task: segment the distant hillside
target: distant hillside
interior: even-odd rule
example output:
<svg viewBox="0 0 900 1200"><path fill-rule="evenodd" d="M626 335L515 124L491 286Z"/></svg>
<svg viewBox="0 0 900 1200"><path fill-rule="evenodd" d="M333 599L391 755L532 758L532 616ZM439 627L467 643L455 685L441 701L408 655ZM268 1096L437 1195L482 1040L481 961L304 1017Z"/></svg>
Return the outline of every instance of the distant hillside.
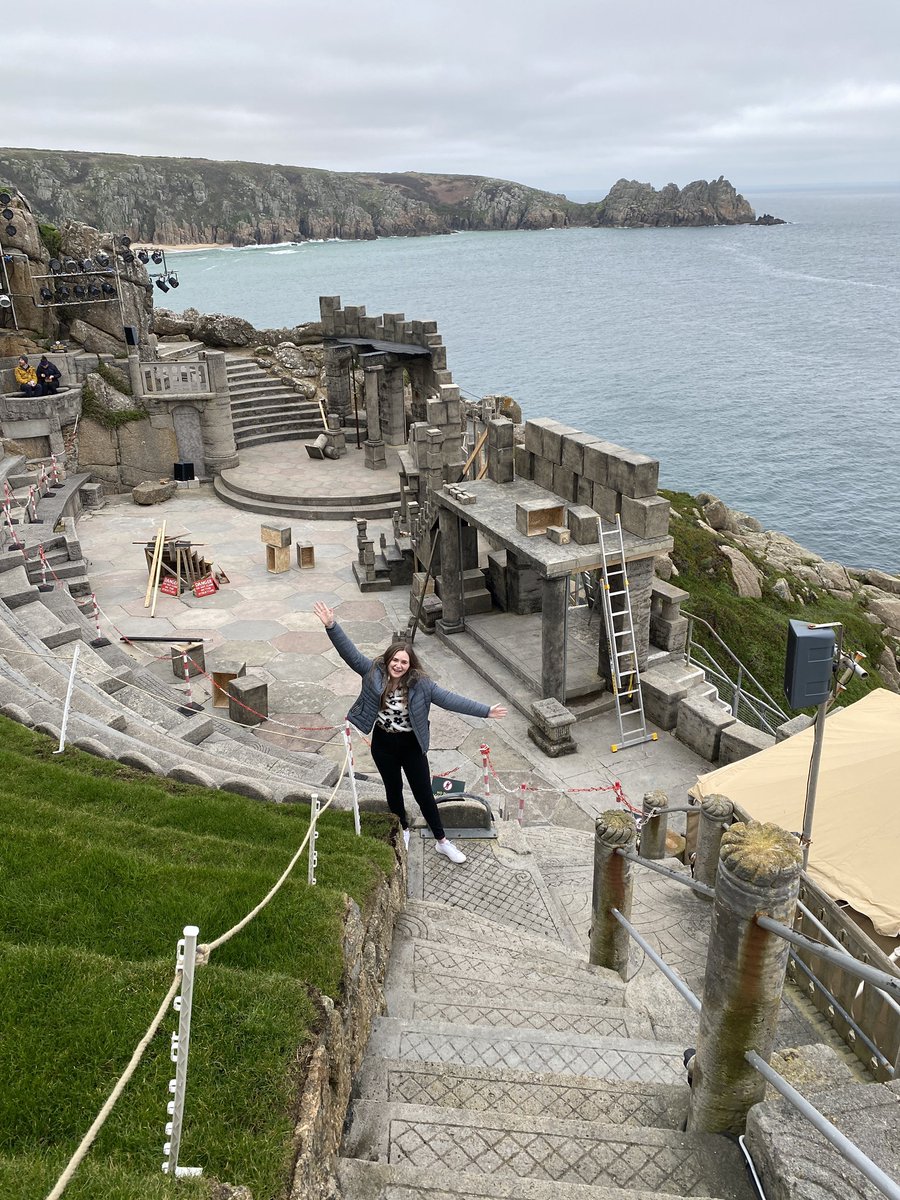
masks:
<svg viewBox="0 0 900 1200"><path fill-rule="evenodd" d="M650 185L620 180L603 202L582 204L514 182L473 176L432 174L342 173L302 167L235 162L25 149L0 149L0 182L23 191L43 220L58 226L71 219L126 234L136 240L166 244L202 242L240 245L332 237L366 239L382 236L410 236L466 230L539 229L570 226L703 225L754 222L753 210L726 180L693 183L680 191L673 183L658 193Z"/></svg>

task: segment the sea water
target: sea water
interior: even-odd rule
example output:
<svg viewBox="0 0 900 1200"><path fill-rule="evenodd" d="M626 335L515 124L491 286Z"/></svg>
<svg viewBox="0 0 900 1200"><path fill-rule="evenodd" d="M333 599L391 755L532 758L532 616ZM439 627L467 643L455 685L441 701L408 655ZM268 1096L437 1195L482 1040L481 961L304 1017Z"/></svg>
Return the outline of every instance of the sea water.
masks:
<svg viewBox="0 0 900 1200"><path fill-rule="evenodd" d="M829 559L900 572L900 493L897 466L900 424L900 188L748 194L757 212L770 211L790 222L783 226L634 230L588 229L498 232L190 252L171 257L182 286L169 302L242 316L260 328L289 326L318 318L318 295L340 295L345 304L364 304L370 313L403 312L410 318L436 320L448 349L448 364L465 395L508 394L520 402L525 416L549 416L660 459L660 486L697 492L705 489Z"/></svg>

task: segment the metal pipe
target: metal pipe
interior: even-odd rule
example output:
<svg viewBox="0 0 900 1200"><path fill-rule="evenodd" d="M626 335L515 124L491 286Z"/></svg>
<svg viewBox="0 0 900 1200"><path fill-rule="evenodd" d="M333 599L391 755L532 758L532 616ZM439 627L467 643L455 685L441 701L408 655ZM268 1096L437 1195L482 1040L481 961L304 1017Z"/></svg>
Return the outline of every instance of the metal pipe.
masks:
<svg viewBox="0 0 900 1200"><path fill-rule="evenodd" d="M849 973L863 979L890 996L900 998L900 978L862 962L846 952L838 952L795 932L787 926L761 914L757 914L755 918L756 924L776 934L791 943L817 955L824 960L841 967Z"/></svg>
<svg viewBox="0 0 900 1200"><path fill-rule="evenodd" d="M809 772L803 819L801 842L803 856L802 869L807 870L816 797L816 792L824 738L825 724L829 701L826 700L818 706L814 731L814 743Z"/></svg>
<svg viewBox="0 0 900 1200"><path fill-rule="evenodd" d="M818 1130L835 1149L867 1178L884 1195L893 1200L900 1200L900 1185L892 1179L773 1069L752 1049L746 1052L746 1060Z"/></svg>
<svg viewBox="0 0 900 1200"><path fill-rule="evenodd" d="M835 1010L852 1028L860 1039L870 1051L886 1065L893 1075L893 1065L869 1038L846 1010L815 974L799 957L792 949L791 954L791 961L812 981L816 984L821 992Z"/></svg>
<svg viewBox="0 0 900 1200"><path fill-rule="evenodd" d="M614 907L611 912L615 918L674 986L695 1012L699 1013L701 1009L701 1001L657 953L627 919Z"/></svg>
<svg viewBox="0 0 900 1200"><path fill-rule="evenodd" d="M689 628L686 646L686 657L689 662L689 651L693 641L693 625L696 621L705 628L739 668L743 671L772 707L773 711L781 714L783 720L787 720L787 716L774 699L759 682L748 668L746 668L708 622L698 616L689 612L683 612L689 623Z"/></svg>
<svg viewBox="0 0 900 1200"><path fill-rule="evenodd" d="M847 952L841 942L813 912L799 900L798 907L809 920L816 926L831 945L843 953ZM894 1012L900 1015L900 1004L890 996L882 993L885 1002Z"/></svg>
<svg viewBox="0 0 900 1200"><path fill-rule="evenodd" d="M625 858L671 878L699 893L711 898L715 895L714 889L695 880L653 861L643 858L636 854L618 848L615 852Z"/></svg>

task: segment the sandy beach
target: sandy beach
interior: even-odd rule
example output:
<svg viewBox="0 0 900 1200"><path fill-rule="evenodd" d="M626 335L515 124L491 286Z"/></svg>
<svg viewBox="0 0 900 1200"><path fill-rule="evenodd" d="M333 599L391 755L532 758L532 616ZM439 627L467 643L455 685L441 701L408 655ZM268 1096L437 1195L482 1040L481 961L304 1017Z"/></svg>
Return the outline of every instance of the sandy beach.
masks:
<svg viewBox="0 0 900 1200"><path fill-rule="evenodd" d="M185 243L176 245L156 244L152 246L149 245L143 248L150 249L154 248L163 250L167 254L171 254L181 252L198 251L214 249L232 249L235 247L230 243Z"/></svg>

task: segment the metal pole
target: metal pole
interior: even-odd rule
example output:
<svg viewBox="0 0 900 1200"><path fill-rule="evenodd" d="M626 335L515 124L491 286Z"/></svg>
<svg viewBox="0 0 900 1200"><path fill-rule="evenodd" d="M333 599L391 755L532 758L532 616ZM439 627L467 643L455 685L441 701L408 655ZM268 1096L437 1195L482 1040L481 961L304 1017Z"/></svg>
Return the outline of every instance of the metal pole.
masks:
<svg viewBox="0 0 900 1200"><path fill-rule="evenodd" d="M812 953L824 960L842 968L850 974L866 981L895 999L900 999L900 979L859 960L847 953L834 950L793 931L789 926L759 913L754 919L757 925L774 933L786 941Z"/></svg>
<svg viewBox="0 0 900 1200"><path fill-rule="evenodd" d="M12 314L14 329L18 332L19 328L14 300L11 291L8 273L6 263L6 256L1 245L0 245L0 262L2 262L3 273L5 286L4 290L10 299L10 309Z"/></svg>
<svg viewBox="0 0 900 1200"><path fill-rule="evenodd" d="M346 719L343 733L347 755L352 797L355 832L357 836L361 836L361 831L358 796L354 767L350 722Z"/></svg>
<svg viewBox="0 0 900 1200"><path fill-rule="evenodd" d="M182 972L181 994L173 1000L173 1006L179 1014L178 1032L172 1034L170 1058L176 1065L175 1078L169 1081L169 1088L175 1096L167 1105L167 1110L172 1119L166 1125L168 1140L163 1149L168 1160L162 1164L163 1172L177 1177L196 1176L202 1174L202 1168L187 1168L178 1166L178 1158L182 1129L188 1065L193 986L196 961L196 949L199 927L192 925L184 927L184 937L177 943L176 968Z"/></svg>
<svg viewBox="0 0 900 1200"><path fill-rule="evenodd" d="M803 821L801 842L803 855L802 870L807 870L816 797L816 791L824 738L825 722L829 701L826 700L818 706L814 730L814 743L810 767Z"/></svg>
<svg viewBox="0 0 900 1200"><path fill-rule="evenodd" d="M671 968L642 936L637 930L618 910L614 908L612 914L644 952L672 984L696 1013L701 1012L701 1002L684 981L679 978Z"/></svg>
<svg viewBox="0 0 900 1200"><path fill-rule="evenodd" d="M74 647L70 673L64 705L60 735L59 745L54 754L62 753L65 748L65 739L77 664L80 651L80 642L76 642Z"/></svg>
<svg viewBox="0 0 900 1200"><path fill-rule="evenodd" d="M318 853L316 847L316 843L319 835L316 826L321 807L317 794L312 794L311 799L310 826L308 848L308 884L313 887L316 883L315 872L318 860Z"/></svg>

